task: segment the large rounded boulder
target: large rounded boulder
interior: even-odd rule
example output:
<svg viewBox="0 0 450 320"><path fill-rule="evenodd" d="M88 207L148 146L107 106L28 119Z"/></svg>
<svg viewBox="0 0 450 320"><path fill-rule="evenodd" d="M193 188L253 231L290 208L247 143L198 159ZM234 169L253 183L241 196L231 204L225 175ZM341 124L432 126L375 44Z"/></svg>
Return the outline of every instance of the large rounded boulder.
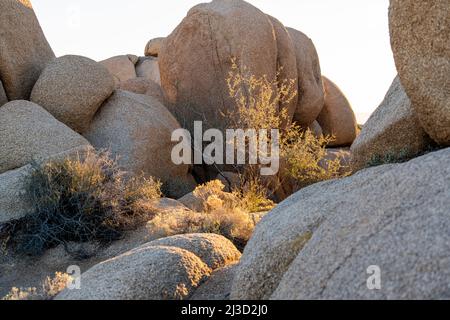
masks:
<svg viewBox="0 0 450 320"><path fill-rule="evenodd" d="M53 51L48 43L40 26L31 4L29 0L0 0L0 28L1 32L0 41L0 77L9 100L29 99L31 91L40 74L47 64L55 58Z"/></svg>
<svg viewBox="0 0 450 320"><path fill-rule="evenodd" d="M56 59L49 63L40 76L33 89L30 100L42 106L56 118L76 131L83 134L89 127L91 121L97 111L102 104L112 93L115 87L114 78L104 66L88 58L79 56L67 55Z"/></svg>
<svg viewBox="0 0 450 320"><path fill-rule="evenodd" d="M385 159L399 159L407 157L413 157L425 150L431 142L430 139L421 126L419 121L411 106L411 102L406 94L400 81L399 77L396 77L391 86L383 101L371 116L363 127L360 134L351 146L352 161L352 168L354 172L364 168L377 161L382 161Z"/></svg>
<svg viewBox="0 0 450 320"><path fill-rule="evenodd" d="M158 58L161 75L161 85L168 102L169 109L176 117L182 126L193 132L194 120L203 121L204 129L215 128L223 131L229 123L224 116L229 114L235 110L235 101L230 97L227 82L234 58L238 67L245 67L247 72L258 78L265 76L270 80L276 79L279 67L286 71L295 70L295 65L280 65L279 62L294 61L280 57L287 52L279 54L282 48L289 48L288 36L282 28L265 14L245 1L237 0L213 0L212 2L198 5L192 8L184 19L172 33L165 39ZM286 107L293 109L287 112L291 114L296 105L292 104ZM283 41L287 42L280 45Z"/></svg>
<svg viewBox="0 0 450 320"><path fill-rule="evenodd" d="M449 48L450 40L450 25L449 21L450 9L448 0L430 0L426 1L404 0L390 0L389 21L392 47L397 68L401 82L412 103L413 108L426 132L438 143L444 145L450 145L450 52Z"/></svg>
<svg viewBox="0 0 450 320"><path fill-rule="evenodd" d="M311 39L301 32L291 28L287 28L287 29L295 47L295 53L298 78L298 100L293 119L299 124L305 127L307 127L314 122L321 111L324 104L324 93L319 58L315 47Z"/></svg>
<svg viewBox="0 0 450 320"><path fill-rule="evenodd" d="M164 246L177 247L192 252L204 262L213 270L224 267L239 261L241 254L231 241L220 235L214 234L182 234L160 239L148 243L147 246Z"/></svg>
<svg viewBox="0 0 450 320"><path fill-rule="evenodd" d="M358 132L356 117L349 102L338 86L326 77L322 77L324 86L325 97L325 101L323 108L318 117L317 120L321 128L324 135L334 136L334 140L328 146L350 146L357 137L357 130Z"/></svg>
<svg viewBox="0 0 450 320"><path fill-rule="evenodd" d="M158 100L149 96L136 94L118 89L105 103L98 112L85 136L96 149L109 149L113 157L118 157L118 163L124 170L138 174L142 174L160 179L163 183L163 189L166 194L175 198L181 197L195 188L195 182L190 174L188 165L175 165L171 158L172 149L176 143L171 141L172 132L180 127L177 121L166 108Z"/></svg>
<svg viewBox="0 0 450 320"><path fill-rule="evenodd" d="M19 100L12 101L0 107L0 173L18 168L32 162L53 158L59 158L66 154L68 155L90 147L87 140L56 119L39 105L28 101Z"/></svg>
<svg viewBox="0 0 450 320"><path fill-rule="evenodd" d="M144 245L116 257L97 264L81 275L81 290L65 290L56 297L57 300L181 300L189 298L198 286L209 277L211 270L199 257L189 251L175 247L159 246L148 246Z"/></svg>
<svg viewBox="0 0 450 320"><path fill-rule="evenodd" d="M320 183L301 190L279 205L262 219L246 247L235 275L231 299L420 299L449 299L448 280L450 276L450 221L449 217L450 199L450 168L448 164L450 157L450 149L444 149L415 159L407 163L381 166L363 170L347 178ZM372 290L377 283L377 274L380 278L378 290Z"/></svg>

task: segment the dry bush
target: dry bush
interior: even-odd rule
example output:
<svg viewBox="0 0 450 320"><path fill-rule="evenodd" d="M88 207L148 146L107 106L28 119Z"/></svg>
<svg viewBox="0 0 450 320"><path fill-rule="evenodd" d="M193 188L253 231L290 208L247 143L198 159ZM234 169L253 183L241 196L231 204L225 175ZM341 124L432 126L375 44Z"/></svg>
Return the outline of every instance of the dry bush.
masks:
<svg viewBox="0 0 450 320"><path fill-rule="evenodd" d="M248 129L265 129L269 132L273 129L279 129L280 137L279 136L280 157L285 160L286 166L280 170L274 186L274 179L262 179L259 175L261 165L255 165L235 166L241 177L241 185L259 189L258 193L271 197L274 191L287 180L295 181L296 189L321 181L341 177L341 158L332 160L326 159L326 146L335 139L330 136L317 137L308 129L304 129L295 123L289 122L286 106L298 95L294 80L278 80L281 70L278 73L276 79L270 80L265 76L258 78L248 72L247 67L239 68L234 60L232 60L232 67L227 80L229 93L236 105L236 109L226 117L231 121L230 125L235 128ZM266 154L259 145L258 153ZM270 136L267 142L271 143Z"/></svg>
<svg viewBox="0 0 450 320"><path fill-rule="evenodd" d="M86 155L66 159L61 162L52 162L41 165L36 165L31 175L26 181L26 199L33 207L32 212L11 226L10 236L12 243L16 245L18 251L33 255L38 254L49 248L72 241L77 242L84 242L96 240L106 243L121 237L123 232L135 228L150 218L147 203L156 198L160 197L160 183L156 181L142 177L128 177L117 165L116 161L112 160L106 152L97 153L90 152Z"/></svg>
<svg viewBox="0 0 450 320"><path fill-rule="evenodd" d="M269 193L267 189L258 177L246 177L242 175L240 177L241 181L238 187L233 188L232 193L238 197L239 201L239 207L244 210L248 212L254 213L259 212L269 211L274 208L275 204L272 200L269 199Z"/></svg>
<svg viewBox="0 0 450 320"><path fill-rule="evenodd" d="M67 284L72 280L71 276L65 273L56 272L54 278L47 277L42 284L40 289L34 288L19 288L13 287L11 290L2 300L49 300L53 298L66 288Z"/></svg>
<svg viewBox="0 0 450 320"><path fill-rule="evenodd" d="M273 202L267 199L263 202L259 197L256 202L257 195L252 194L253 190L241 193L229 193L223 192L224 186L218 179L196 188L194 195L203 202L204 211L198 212L187 210L176 210L157 214L147 225L149 231L158 237L164 237L178 234L195 233L213 233L222 235L232 241L239 249L243 249L250 237L256 225L262 216L249 211L249 204L259 212L263 209L269 209L273 208ZM256 205L264 202L264 207Z"/></svg>
<svg viewBox="0 0 450 320"><path fill-rule="evenodd" d="M224 115L232 122L228 123L235 128L248 129L278 129L289 124L286 106L298 95L295 86L295 80L287 80L279 81L279 79L282 69L279 70L275 79L270 79L265 75L259 78L250 73L247 67L238 67L235 59L232 59L232 67L226 80L230 97L234 100L236 107L230 114Z"/></svg>
<svg viewBox="0 0 450 320"><path fill-rule="evenodd" d="M282 176L294 179L297 185L297 189L322 181L336 178L344 176L341 163L341 159L339 156L334 159L326 159L327 153L326 146L335 138L328 136L324 136L316 137L310 129L303 130L293 124L285 134L282 142L281 155L285 160L287 164L286 168L281 172Z"/></svg>

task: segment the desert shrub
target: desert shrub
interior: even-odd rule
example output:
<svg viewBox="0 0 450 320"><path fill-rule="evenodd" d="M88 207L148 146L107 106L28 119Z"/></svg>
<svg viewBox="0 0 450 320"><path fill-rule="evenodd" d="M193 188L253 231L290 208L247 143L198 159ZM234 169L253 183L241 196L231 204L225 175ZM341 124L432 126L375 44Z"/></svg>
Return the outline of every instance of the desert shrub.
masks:
<svg viewBox="0 0 450 320"><path fill-rule="evenodd" d="M158 213L147 225L148 230L157 237L164 237L178 234L193 233L213 233L222 235L232 241L238 248L242 250L249 239L256 225L263 215L249 211L249 204L259 212L263 209L272 209L274 204L269 200L262 201L262 198L258 198L258 203L254 199L253 190L248 192L238 193L229 193L223 192L224 186L218 179L197 187L193 194L204 202L204 211L198 212L187 210L176 210ZM264 204L264 207L260 206L255 207L256 204Z"/></svg>
<svg viewBox="0 0 450 320"><path fill-rule="evenodd" d="M86 155L66 159L61 162L51 162L41 165L35 165L32 173L26 180L26 198L34 209L22 219L14 223L11 229L11 240L17 247L20 252L31 254L39 254L49 248L72 241L77 242L84 242L95 240L106 243L121 237L123 232L134 228L148 219L149 212L146 203L160 196L160 184L156 181L142 177L130 177L118 168L116 161L112 160L106 152L90 152Z"/></svg>
<svg viewBox="0 0 450 320"><path fill-rule="evenodd" d="M264 193L268 196L288 179L296 181L297 189L320 181L341 177L341 157L331 160L326 158L326 146L335 139L331 136L324 136L316 137L309 129L305 129L290 121L285 106L291 102L298 94L294 80L279 80L280 70L275 79L269 79L265 76L259 78L249 73L246 67L239 68L233 59L232 66L227 79L229 93L237 107L227 116L231 127L245 129L265 129L269 131L273 129L279 129L280 137L279 136L280 157L284 160L285 164L279 173L274 186L274 180L261 179L259 175L261 165L254 165L236 166L236 170L240 174L243 186L256 186L260 189L265 189ZM258 153L266 151L259 146ZM267 142L271 142L272 136ZM271 187L266 181L270 181Z"/></svg>
<svg viewBox="0 0 450 320"><path fill-rule="evenodd" d="M56 272L53 278L47 277L42 284L40 288L19 288L13 287L10 291L2 300L49 300L53 298L66 288L67 284L72 280L71 276L65 273Z"/></svg>
<svg viewBox="0 0 450 320"><path fill-rule="evenodd" d="M224 192L225 187L220 180L213 180L197 187L193 192L193 195L204 203L204 211L211 211L211 208L217 208L218 206L230 209L238 208L251 213L271 210L275 204L267 198L266 189L256 180L241 181L244 183L233 189L231 193Z"/></svg>
<svg viewBox="0 0 450 320"><path fill-rule="evenodd" d="M239 67L236 63L235 59L232 58L231 69L226 80L230 97L234 100L236 106L235 109L226 115L229 120L229 125L238 128L246 129L249 128L258 130L261 129L278 129L288 124L288 116L286 107L297 95L297 91L295 87L295 80L291 80L285 79L281 81L279 79L282 69L279 70L275 79L270 79L265 75L259 78L252 74L245 66Z"/></svg>
<svg viewBox="0 0 450 320"><path fill-rule="evenodd" d="M324 136L316 137L312 131L308 129L303 131L299 126L293 125L286 132L283 138L281 150L281 155L285 160L287 164L285 169L281 174L285 177L293 178L297 184L297 188L299 188L322 181L340 177L344 175L342 170L341 159L339 156L334 159L326 159L327 153L326 146L335 139L330 136Z"/></svg>
<svg viewBox="0 0 450 320"><path fill-rule="evenodd" d="M270 193L268 190L258 177L246 177L243 175L241 175L241 181L238 186L233 188L232 192L239 200L238 207L248 212L254 213L259 212L263 212L268 211L274 208L275 204L272 200L269 199Z"/></svg>
<svg viewBox="0 0 450 320"><path fill-rule="evenodd" d="M238 249L242 250L249 239L253 231L261 216L248 213L238 208L228 209L219 207L209 212L179 211L175 211L159 213L147 224L147 229L157 238L165 237L179 234L200 233L213 233L222 235L234 243Z"/></svg>

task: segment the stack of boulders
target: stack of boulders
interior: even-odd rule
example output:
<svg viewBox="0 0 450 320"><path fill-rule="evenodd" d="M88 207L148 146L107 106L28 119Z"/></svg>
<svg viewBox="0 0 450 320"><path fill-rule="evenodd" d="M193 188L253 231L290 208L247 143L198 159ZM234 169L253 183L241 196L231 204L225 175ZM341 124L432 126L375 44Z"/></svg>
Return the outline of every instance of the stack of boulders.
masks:
<svg viewBox="0 0 450 320"><path fill-rule="evenodd" d="M197 289L202 291L197 293L208 299L213 299L217 297L225 297L230 294L231 288L230 281L226 281L220 288L212 292L203 286L211 286L210 282L216 282L218 277L223 277L222 273L228 273L233 270L242 255L230 241L221 236L212 234L185 234L160 239L146 243L122 254L95 265L81 275L81 281L82 285L80 290L73 290L67 289L57 296L56 300L178 300L189 299L195 294Z"/></svg>
<svg viewBox="0 0 450 320"><path fill-rule="evenodd" d="M234 58L235 63L256 77L293 81L299 95L289 103L277 107L286 109L289 119L319 134L332 135L336 138L330 146L330 158L351 145L353 167L357 173L349 178L320 183L304 189L279 205L262 219L242 256L232 243L221 236L205 234L184 235L154 240L144 226L99 253L90 261L81 277L82 290L64 290L57 299L221 299L230 297L235 299L384 298L449 298L448 279L450 275L450 182L450 149L433 152L403 164L391 164L363 170L373 157L402 153L412 156L423 153L433 147L450 145L449 86L450 64L448 18L450 14L447 0L433 0L422 3L412 0L391 0L390 14L391 38L398 74L383 102L364 127L359 137L355 116L348 101L338 87L321 73L318 55L311 39L299 31L284 27L279 21L241 0L217 0L194 7L170 36L148 41L143 58L128 54L97 62L85 57L70 55L56 58L41 29L29 0L0 0L0 186L0 223L21 218L31 210L23 200L24 178L32 171L32 164L79 155L92 149L108 149L122 168L130 173L156 177L162 181L164 193L171 198L181 198L182 203L169 199L161 199L162 210L191 211L202 205L193 201L191 192L196 185L189 165L175 165L171 160L171 132L182 127L192 132L194 120L203 121L203 129L226 129L229 124L222 115L232 113L236 106L229 94L226 80ZM381 272L381 289L370 290L366 273L374 267ZM238 182L231 172L221 176L229 188ZM62 260L47 263L55 267Z"/></svg>
<svg viewBox="0 0 450 320"><path fill-rule="evenodd" d="M349 103L337 86L321 75L319 59L313 42L300 31L285 28L279 21L241 0L214 1L194 7L168 38L151 39L146 46L144 58L129 54L97 62L85 57L69 55L56 58L42 31L29 1L3 0L1 4L0 25L2 29L0 67L0 182L3 200L0 204L0 222L7 216L21 217L26 213L21 197L10 196L23 193L19 180L28 172L24 166L38 160L55 159L56 155L74 155L91 148L108 149L125 171L154 177L163 181L163 191L168 197L179 198L193 190L196 184L189 165L175 165L171 160L171 150L175 143L171 141L172 131L182 127L191 130L195 120L203 120L203 129L215 128L224 129L229 125L223 114L230 114L236 104L229 97L226 80L233 56L238 65L246 68L254 76L294 81L298 94L289 104L281 106L287 109L289 118L319 134L334 135L336 139L329 147L348 147L357 135L356 120ZM217 171L210 175L196 172L197 180L201 182L216 177Z"/></svg>
<svg viewBox="0 0 450 320"><path fill-rule="evenodd" d="M447 0L435 0L425 3L409 0L391 0L389 15L391 42L398 74L387 94L385 99L365 125L360 135L351 148L353 156L353 169L357 171L365 167L372 157L394 157L399 154L413 157L440 146L450 146L450 53L449 49L450 37L450 27L448 22L450 11Z"/></svg>
<svg viewBox="0 0 450 320"><path fill-rule="evenodd" d="M450 33L448 1L438 0L423 1L407 0L391 0L389 14L392 46L399 76L395 79L384 101L371 117L351 148L354 168L357 173L348 178L316 184L302 190L280 204L259 223L242 256L233 281L231 299L449 299L450 251L450 147L450 110ZM410 157L427 153L402 164L389 164L365 168L372 157L403 153Z"/></svg>
<svg viewBox="0 0 450 320"><path fill-rule="evenodd" d="M330 159L339 155L343 166L349 163L350 153L348 149L358 135L358 129L355 115L348 100L338 87L331 80L322 76L318 55L311 39L300 31L286 27L279 21L244 1L238 0L213 0L212 2L198 5L191 9L183 20L167 38L151 40L146 47L146 54L156 56L159 61L161 83L166 105L182 126L194 136L194 121L202 121L203 131L212 128L223 131L236 123L239 119L231 119L236 113L236 100L231 97L227 80L234 64L248 75L258 78L266 77L270 81L278 79L278 90L286 83L292 81L297 94L290 102L277 105L277 109L286 109L287 123L294 121L305 129L309 128L317 135L334 136L334 141L328 145ZM274 182L274 199L279 201L290 195L295 188L287 180L280 177L273 178L282 182ZM214 178L221 171L230 171L230 167L205 166L201 167L195 166L195 172L198 177Z"/></svg>
<svg viewBox="0 0 450 320"><path fill-rule="evenodd" d="M168 196L178 198L193 190L195 182L189 172L189 165L175 165L171 160L171 150L174 144L171 140L172 131L181 127L164 105L159 82L158 64L152 57L140 58L131 55L115 58L99 63L85 57L70 55L56 58L42 31L29 1L0 0L0 26L2 33L0 42L0 222L20 218L29 211L23 199L23 180L30 171L30 163L58 159L83 153L90 149L109 149L124 170L139 175L152 176L163 181L163 189Z"/></svg>
<svg viewBox="0 0 450 320"><path fill-rule="evenodd" d="M285 81L293 81L298 94L290 103L277 106L287 109L288 121L293 120L305 127L314 127L317 132L335 136L336 140L330 146L349 147L357 136L357 126L355 116L348 101L336 85L326 78L322 78L318 55L312 41L303 33L294 29L284 27L277 19L267 15L245 1L237 0L213 0L212 2L195 6L178 26L167 38L150 41L146 49L147 54L158 55L162 87L168 107L183 126L190 130L192 135L194 121L203 121L204 131L210 128L225 129L229 123L223 116L232 114L237 105L230 95L227 81L233 62L242 70L258 78L265 76L270 80L278 79L280 85Z"/></svg>

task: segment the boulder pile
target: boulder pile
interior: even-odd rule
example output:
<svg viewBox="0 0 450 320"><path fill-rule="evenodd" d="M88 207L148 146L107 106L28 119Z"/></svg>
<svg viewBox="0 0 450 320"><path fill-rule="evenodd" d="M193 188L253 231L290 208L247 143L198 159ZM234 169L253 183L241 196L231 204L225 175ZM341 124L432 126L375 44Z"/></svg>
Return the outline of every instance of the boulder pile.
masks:
<svg viewBox="0 0 450 320"><path fill-rule="evenodd" d="M220 236L205 234L193 234L170 237L150 242L94 266L81 275L82 290L65 290L56 297L57 300L180 300L190 298L197 288L201 286L210 276L213 271L232 265L240 259L240 253L230 241Z"/></svg>
<svg viewBox="0 0 450 320"><path fill-rule="evenodd" d="M0 0L0 237L15 222L32 213L32 204L25 202L26 181L36 164L62 160L92 151L108 151L122 170L133 177L156 178L161 181L164 198L143 205L147 220L109 245L94 243L57 243L41 257L0 256L0 294L6 285L37 284L36 280L74 264L82 266L81 290L65 289L55 297L60 300L91 299L182 300L187 299L450 299L450 218L450 142L450 32L448 0L390 0L389 18L391 42L398 73L382 103L360 130L350 103L338 86L322 74L318 54L312 40L300 31L285 27L280 21L242 0L214 0L194 7L168 37L149 40L142 56L124 54L98 62L75 54L56 57L45 37L29 0ZM185 129L193 135L194 121L203 121L203 129L225 130L236 115L236 102L230 95L227 80L233 65L257 78L267 78L276 93L283 92L283 83L292 83L297 94L291 101L275 105L276 111L285 110L290 124L294 122L320 136L333 136L320 166L326 166L326 159L340 159L342 167L352 166L353 175L312 185L292 195L268 213L258 212L246 221L234 221L223 208L208 217L227 217L227 224L215 220L206 227L203 219L189 220L191 216L201 217L212 204L239 203L243 195L229 191L242 184L241 177L231 169L220 173L187 163L176 165L172 159L174 130ZM168 219L167 225L177 225L176 217L186 217L186 232L214 232L218 234L184 234L167 237L150 230L153 217ZM242 248L230 230L239 222L248 234L262 217L242 255L231 241L220 235L225 234ZM193 190L201 183L216 178L226 186L225 190L201 200ZM367 282L370 269L381 272L381 288L373 291ZM68 257L69 247L82 248L83 258ZM287 187L282 199L294 192Z"/></svg>
<svg viewBox="0 0 450 320"><path fill-rule="evenodd" d="M450 210L450 173L448 163L450 156L448 128L450 67L448 20L450 9L446 1L435 0L424 2L409 0L391 0L389 15L392 47L399 75L394 80L384 100L365 125L351 147L352 166L355 174L347 178L315 184L298 192L280 204L259 223L235 271L231 294L231 299L449 299L448 280L450 273ZM327 131L326 123L333 123L333 117L321 122L322 130ZM341 106L346 104L342 97L331 99ZM338 117L345 117L345 112L340 112ZM373 277L379 277L374 287ZM323 116L328 114L326 107Z"/></svg>
<svg viewBox="0 0 450 320"><path fill-rule="evenodd" d="M284 81L293 81L298 94L291 102L278 106L286 109L289 121L294 120L307 129L317 118L319 125L325 125L328 133L336 136L336 145L349 146L356 137L356 120L348 101L342 97L340 91L329 93L326 101L318 54L311 39L301 32L291 28L286 28L282 23L242 0L213 0L212 2L198 5L191 9L181 23L163 42L158 56L161 78L161 84L169 109L183 126L190 130L193 135L193 121L203 121L205 130L210 128L225 129L230 122L223 115L231 114L236 107L235 102L230 96L227 81L233 61L241 68L257 78L265 76L270 80L278 78L280 86ZM345 114L339 119L334 118L342 109ZM324 105L326 109L320 118Z"/></svg>

